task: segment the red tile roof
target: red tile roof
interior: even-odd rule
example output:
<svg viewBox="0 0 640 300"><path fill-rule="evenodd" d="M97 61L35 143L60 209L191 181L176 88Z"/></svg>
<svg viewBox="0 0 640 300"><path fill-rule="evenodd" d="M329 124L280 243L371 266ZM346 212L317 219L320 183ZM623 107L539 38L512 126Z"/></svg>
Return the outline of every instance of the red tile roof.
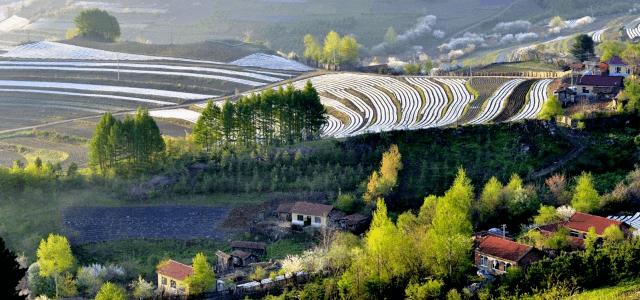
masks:
<svg viewBox="0 0 640 300"><path fill-rule="evenodd" d="M185 279L193 274L193 268L189 266L180 263L169 259L169 262L160 268L156 273L181 281Z"/></svg>
<svg viewBox="0 0 640 300"><path fill-rule="evenodd" d="M506 260L517 262L534 248L531 246L521 244L498 237L491 235L489 235L481 242L477 249L477 252L489 255L500 258Z"/></svg>
<svg viewBox="0 0 640 300"><path fill-rule="evenodd" d="M333 206L329 205L318 204L302 202L297 202L292 208L291 212L294 213L309 215L314 216L327 216L332 209L333 211Z"/></svg>
<svg viewBox="0 0 640 300"><path fill-rule="evenodd" d="M563 225L570 229L576 230L584 232L588 232L589 228L593 226L595 228L595 232L599 235L604 234L605 229L611 225L619 226L623 224L623 222L609 219L602 217L597 216L584 213L577 212L572 216L570 220Z"/></svg>
<svg viewBox="0 0 640 300"><path fill-rule="evenodd" d="M622 86L623 78L625 77L619 76L611 76L589 75L585 75L580 77L579 82L576 84L581 85L604 86L618 86L618 87Z"/></svg>

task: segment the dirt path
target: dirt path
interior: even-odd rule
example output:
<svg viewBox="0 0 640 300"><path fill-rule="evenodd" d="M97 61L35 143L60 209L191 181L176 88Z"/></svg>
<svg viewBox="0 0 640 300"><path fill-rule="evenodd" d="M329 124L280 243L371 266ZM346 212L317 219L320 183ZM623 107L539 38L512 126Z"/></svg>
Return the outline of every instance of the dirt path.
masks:
<svg viewBox="0 0 640 300"><path fill-rule="evenodd" d="M541 170L531 173L528 177L529 180L548 175L552 173L557 169L570 161L575 158L586 149L589 140L587 136L580 134L566 128L559 128L559 133L566 137L567 137L572 144L574 148L569 152L563 155L559 158L555 160L553 164Z"/></svg>

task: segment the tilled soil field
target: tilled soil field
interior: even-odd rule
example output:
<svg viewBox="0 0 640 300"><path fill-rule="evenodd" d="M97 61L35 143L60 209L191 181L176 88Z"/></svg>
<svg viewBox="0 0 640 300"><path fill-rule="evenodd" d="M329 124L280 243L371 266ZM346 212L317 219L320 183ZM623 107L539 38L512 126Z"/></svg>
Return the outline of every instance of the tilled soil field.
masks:
<svg viewBox="0 0 640 300"><path fill-rule="evenodd" d="M128 238L138 238L161 239L166 238L189 239L197 238L216 239L223 239L229 234L217 228L217 224L224 219L230 208L226 207L163 206L151 206L147 207L71 207L63 211L63 225L67 236L74 242L95 242Z"/></svg>

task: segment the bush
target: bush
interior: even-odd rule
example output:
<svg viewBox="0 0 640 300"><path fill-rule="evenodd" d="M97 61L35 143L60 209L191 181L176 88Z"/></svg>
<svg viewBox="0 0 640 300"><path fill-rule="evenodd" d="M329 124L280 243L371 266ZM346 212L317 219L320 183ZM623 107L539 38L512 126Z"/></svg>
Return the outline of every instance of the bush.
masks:
<svg viewBox="0 0 640 300"><path fill-rule="evenodd" d="M557 96L554 95L549 97L547 101L545 102L541 111L539 115L538 114L538 118L546 120L553 120L555 117L563 114L563 110L561 105L557 97Z"/></svg>
<svg viewBox="0 0 640 300"><path fill-rule="evenodd" d="M406 64L405 64L403 68L406 75L417 75L420 73L421 69L421 64L419 63L412 64L408 63Z"/></svg>

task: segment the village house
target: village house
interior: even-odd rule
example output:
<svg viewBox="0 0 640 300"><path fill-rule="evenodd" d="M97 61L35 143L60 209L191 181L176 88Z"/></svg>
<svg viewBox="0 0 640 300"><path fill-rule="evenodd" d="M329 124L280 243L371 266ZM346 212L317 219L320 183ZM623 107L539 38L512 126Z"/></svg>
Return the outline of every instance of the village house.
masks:
<svg viewBox="0 0 640 300"><path fill-rule="evenodd" d="M621 76L626 77L632 74L632 68L618 56L613 56L606 62L608 65L608 70L609 76Z"/></svg>
<svg viewBox="0 0 640 300"><path fill-rule="evenodd" d="M222 272L231 269L233 269L233 262L232 257L228 254L218 250L217 252L216 250L216 255L217 259L215 272Z"/></svg>
<svg viewBox="0 0 640 300"><path fill-rule="evenodd" d="M251 253L257 256L265 256L266 254L266 250L267 246L265 243L257 242L239 241L235 241L233 242L232 243L232 249L233 251L238 250L246 252Z"/></svg>
<svg viewBox="0 0 640 300"><path fill-rule="evenodd" d="M277 217L281 220L284 221L291 221L292 219L291 214L291 210L294 204L288 203L284 203L286 204L281 204L277 207L276 212Z"/></svg>
<svg viewBox="0 0 640 300"><path fill-rule="evenodd" d="M328 217L329 213L333 210L333 206L329 205L318 204L303 202L297 202L292 208L292 224L302 226L326 227L328 223Z"/></svg>
<svg viewBox="0 0 640 300"><path fill-rule="evenodd" d="M189 286L184 283L185 279L193 274L193 268L187 265L177 262L173 260L170 260L163 265L157 270L158 278L158 288L163 291L168 293L175 294L189 294Z"/></svg>
<svg viewBox="0 0 640 300"><path fill-rule="evenodd" d="M478 270L486 272L492 275L501 275L507 272L507 269L512 266L526 268L532 263L542 259L542 255L534 247L517 243L501 237L489 234L482 240L475 250L475 262Z"/></svg>
<svg viewBox="0 0 640 300"><path fill-rule="evenodd" d="M577 212L567 221L563 221L540 226L539 225L538 229L542 235L548 236L555 232L562 226L567 228L572 242L571 246L575 249L580 249L584 247L584 240L589 230L589 228L594 227L595 232L598 237L602 238L606 229L607 228L612 225L619 227L626 237L628 237L632 234L631 227L627 224L621 221L613 220L585 213Z"/></svg>
<svg viewBox="0 0 640 300"><path fill-rule="evenodd" d="M592 95L601 94L616 95L623 87L623 81L624 77L620 76L611 76L589 75L585 75L579 77L577 84L577 93L580 95Z"/></svg>

